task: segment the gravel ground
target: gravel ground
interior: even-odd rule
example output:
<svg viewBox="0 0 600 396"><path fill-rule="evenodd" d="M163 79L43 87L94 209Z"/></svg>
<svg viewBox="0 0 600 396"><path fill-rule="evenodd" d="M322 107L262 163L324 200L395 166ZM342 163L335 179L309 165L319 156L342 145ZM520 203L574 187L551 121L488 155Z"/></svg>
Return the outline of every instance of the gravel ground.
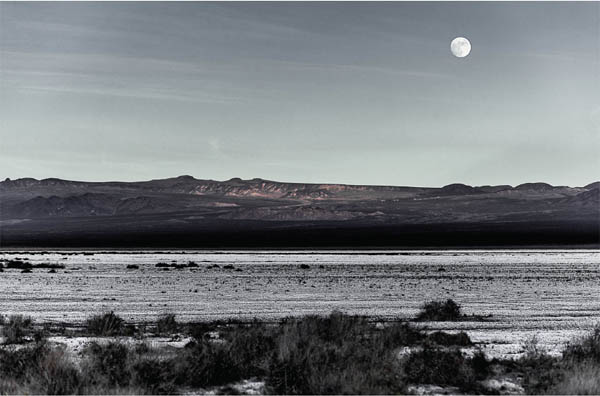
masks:
<svg viewBox="0 0 600 396"><path fill-rule="evenodd" d="M552 251L506 251L344 252L256 252L138 252L66 252L6 251L0 254L0 259L23 259L34 264L45 263L64 264L66 268L50 274L47 269L33 269L32 274L6 268L0 275L0 313L31 315L38 322L80 323L91 314L112 310L130 322L152 321L162 313L175 313L179 321L192 321L231 318L258 318L275 320L284 316L329 312L335 309L354 314L364 314L384 320L412 318L424 301L451 298L460 303L467 314L493 315L487 322L456 322L418 323L430 329L464 330L492 356L518 356L526 339L536 336L540 345L552 353L559 353L567 341L592 329L600 320L600 252L589 250ZM160 262L171 264L185 264L194 261L199 267L163 270L154 265ZM127 269L126 265L138 265L140 269Z"/></svg>

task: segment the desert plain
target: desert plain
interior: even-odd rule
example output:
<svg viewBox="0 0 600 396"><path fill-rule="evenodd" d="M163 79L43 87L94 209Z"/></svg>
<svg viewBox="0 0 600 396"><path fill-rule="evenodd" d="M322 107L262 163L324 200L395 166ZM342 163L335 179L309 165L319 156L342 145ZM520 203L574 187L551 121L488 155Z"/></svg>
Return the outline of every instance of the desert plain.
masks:
<svg viewBox="0 0 600 396"><path fill-rule="evenodd" d="M417 322L417 326L430 330L463 331L490 357L517 358L523 351L523 342L535 337L541 347L551 354L559 354L567 342L589 332L600 320L600 252L593 250L348 251L142 251L64 250L60 251L6 250L0 256L3 261L20 260L33 264L54 264L62 268L53 270L34 268L30 273L15 269L5 269L0 275L0 311L6 315L19 314L32 317L36 323L62 324L79 327L90 315L113 311L130 323L137 324L150 322L165 314L174 314L179 322L198 322L230 319L275 321L284 317L311 314L327 314L334 311L368 316L377 323L412 319L425 301L452 299L460 304L464 314L484 317L456 322Z"/></svg>

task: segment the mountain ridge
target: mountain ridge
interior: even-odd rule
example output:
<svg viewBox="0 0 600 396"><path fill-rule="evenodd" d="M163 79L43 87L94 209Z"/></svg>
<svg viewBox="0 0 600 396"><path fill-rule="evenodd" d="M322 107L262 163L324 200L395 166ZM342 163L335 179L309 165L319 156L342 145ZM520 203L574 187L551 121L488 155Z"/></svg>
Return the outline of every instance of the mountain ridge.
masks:
<svg viewBox="0 0 600 396"><path fill-rule="evenodd" d="M0 187L7 186L23 187L37 185L96 184L143 184L176 182L189 182L232 184L271 183L292 185L321 186L344 186L355 187L414 188L444 188L456 186L461 186L475 188L493 188L498 187L520 189L533 189L572 188L569 186L556 186L543 182L529 182L520 184L516 186L506 185L489 185L473 186L468 184L457 182L438 187L426 186L389 185L373 184L326 183L286 182L259 178L245 179L234 177L227 180L202 179L198 179L190 175L181 175L181 176L159 179L132 181L118 181L114 180L106 181L83 181L55 178L49 178L39 179L28 177L14 179L8 178L0 182ZM600 181L594 181L584 186L578 187L587 189L600 187Z"/></svg>
<svg viewBox="0 0 600 396"><path fill-rule="evenodd" d="M525 241L560 244L562 240L575 244L597 242L600 228L600 181L581 187L555 186L543 182L526 183L518 185L478 186L456 183L440 187L424 187L311 183L288 183L255 178L246 180L235 178L223 181L200 179L185 175L172 178L133 182L92 182L64 180L55 178L42 179L24 178L0 182L0 241L3 246L14 244L79 244L84 243L128 244L177 244L185 242L186 246L206 245L267 246L275 239L280 244L315 246L329 241L344 246L365 243L372 245L407 244L412 240L425 246L451 240L453 244L464 243L519 244Z"/></svg>
<svg viewBox="0 0 600 396"><path fill-rule="evenodd" d="M443 202L434 205L439 213L453 214L452 205L457 201L509 200L514 203L518 201L549 201L553 204L583 204L593 206L597 197L595 193L581 194L597 189L599 182L588 184L589 188L583 187L553 186L547 183L526 183L513 187L509 185L491 186L472 186L460 183L455 183L440 187L426 187L277 182L259 178L245 180L237 178L221 181L197 178L187 175L170 178L131 182L108 181L104 182L73 181L54 178L41 179L25 178L0 182L0 197L2 204L0 218L11 219L62 216L95 216L140 213L164 213L176 211L206 211L206 207L217 208L229 208L225 218L260 218L261 216L291 219L296 212L302 220L306 213L314 213L313 219L318 219L317 213L327 213L326 219L341 217L335 211L342 213L359 213L367 217L377 212L386 213L379 201L392 207L392 211L413 206L413 201ZM289 214L273 213L273 206L279 211L289 210ZM309 209L310 205L316 205L318 210ZM298 206L306 207L302 211Z"/></svg>

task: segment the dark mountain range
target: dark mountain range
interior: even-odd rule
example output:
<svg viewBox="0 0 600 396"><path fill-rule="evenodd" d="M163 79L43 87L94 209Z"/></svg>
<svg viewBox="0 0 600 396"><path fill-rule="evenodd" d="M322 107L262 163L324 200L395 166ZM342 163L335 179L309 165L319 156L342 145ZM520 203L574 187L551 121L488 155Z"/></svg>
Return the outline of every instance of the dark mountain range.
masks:
<svg viewBox="0 0 600 396"><path fill-rule="evenodd" d="M0 182L0 240L1 246L24 245L88 245L175 246L310 246L322 244L329 246L458 246L544 244L597 244L600 224L599 181L583 187L554 186L544 183L528 183L517 186L473 186L453 184L438 188L325 184L287 183L258 179L244 180L236 178L225 181L203 180L186 175L174 178L137 182L88 182L48 179L39 180L27 178Z"/></svg>

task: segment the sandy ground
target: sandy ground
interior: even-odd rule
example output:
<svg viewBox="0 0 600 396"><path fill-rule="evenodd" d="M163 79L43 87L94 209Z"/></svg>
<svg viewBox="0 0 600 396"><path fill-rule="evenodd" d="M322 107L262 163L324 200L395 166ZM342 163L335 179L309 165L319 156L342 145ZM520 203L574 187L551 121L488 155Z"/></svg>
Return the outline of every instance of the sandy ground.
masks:
<svg viewBox="0 0 600 396"><path fill-rule="evenodd" d="M44 263L63 263L67 268L49 274L47 269L34 269L32 273L23 273L15 269L5 269L0 275L0 313L32 315L37 322L58 322L77 323L94 313L114 311L130 322L152 321L162 313L175 313L179 321L192 321L231 318L258 318L275 320L283 316L330 312L335 309L354 314L364 314L387 320L412 317L424 301L451 298L463 305L465 312L493 316L488 322L421 323L429 329L464 330L492 356L519 356L524 340L537 336L540 345L552 353L559 353L567 341L592 329L600 320L600 251L523 251L357 252L176 252L164 253L132 252L81 254L6 252L0 254L3 259L25 259L33 264ZM158 262L185 264L193 260L199 267L165 271L154 266ZM125 269L130 264L138 265L140 269ZM224 269L225 265L233 265L235 269ZM308 264L310 268L302 269L300 264Z"/></svg>

